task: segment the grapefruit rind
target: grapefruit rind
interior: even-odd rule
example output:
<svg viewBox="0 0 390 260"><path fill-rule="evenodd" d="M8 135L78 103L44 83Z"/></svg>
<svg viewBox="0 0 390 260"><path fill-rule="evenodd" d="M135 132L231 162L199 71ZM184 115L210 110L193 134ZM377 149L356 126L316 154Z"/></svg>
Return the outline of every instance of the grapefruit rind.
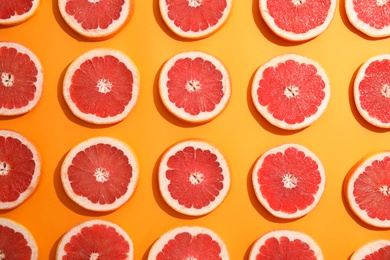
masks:
<svg viewBox="0 0 390 260"><path fill-rule="evenodd" d="M305 128L309 126L316 121L323 114L326 109L329 102L330 96L330 84L329 80L325 71L319 63L313 60L303 56L295 54L284 54L276 57L270 60L258 68L255 74L252 85L251 94L253 103L258 112L270 123L275 126L282 129L289 130L297 130ZM312 114L310 117L306 117L304 121L300 123L290 124L282 120L275 118L272 113L268 110L268 106L263 106L259 103L258 98L257 90L259 87L259 83L263 78L263 74L266 69L270 67L274 67L275 68L281 64L282 64L289 60L292 60L297 62L303 64L313 65L317 71L316 75L320 75L325 84L325 86L323 90L325 95L316 113Z"/></svg>
<svg viewBox="0 0 390 260"><path fill-rule="evenodd" d="M162 252L163 248L167 245L169 241L175 238L175 236L181 233L188 233L194 236L201 234L206 234L211 237L213 241L217 242L221 250L219 257L219 259L223 259L226 260L230 259L229 256L228 250L225 244L221 238L213 231L211 229L200 226L180 226L182 227L177 227L170 230L164 234L158 239L156 241L152 246L151 250L149 252L148 256L148 260L155 260L160 252ZM178 260L185 256L176 255ZM207 248L197 249L200 250L207 250Z"/></svg>
<svg viewBox="0 0 390 260"><path fill-rule="evenodd" d="M390 247L390 240L379 239L381 240L377 240L371 241L365 244L356 250L352 255L350 259L351 260L362 260L366 259L367 256L376 252L382 248L385 247Z"/></svg>
<svg viewBox="0 0 390 260"><path fill-rule="evenodd" d="M229 192L231 183L229 167L224 157L220 151L215 147L206 142L199 140L185 140L175 144L166 151L165 151L160 161L159 169L158 174L159 188L162 196L164 200L171 208L180 213L185 215L194 216L200 216L205 215L211 212L217 208L225 199ZM178 151L182 151L186 147L193 147L197 149L208 150L213 154L217 156L217 160L222 170L221 174L223 175L223 187L213 201L210 202L210 204L199 209L192 207L188 208L180 204L177 200L172 197L168 188L170 181L166 176L165 172L170 169L167 164L168 161L171 156L175 155Z"/></svg>
<svg viewBox="0 0 390 260"><path fill-rule="evenodd" d="M100 125L112 124L117 123L123 120L130 114L137 102L139 96L140 82L140 77L138 69L132 60L124 53L120 51L115 49L103 48L98 48L86 52L73 61L69 66L64 77L63 86L63 95L66 102L68 106L74 115L79 118L87 122L95 124ZM75 71L79 69L81 64L87 60L97 57L105 56L107 55L112 56L116 58L121 62L126 65L127 69L131 71L133 77L132 92L132 98L126 106L123 112L119 114L114 116L102 117L92 114L83 112L77 107L75 103L72 99L70 89L72 82L72 78Z"/></svg>
<svg viewBox="0 0 390 260"><path fill-rule="evenodd" d="M14 26L22 23L26 21L32 17L37 11L40 4L41 0L32 0L32 5L30 9L26 12L22 14L15 14L10 17L11 18L1 19L0 17L0 25L7 26ZM13 1L9 1L10 4ZM0 12L2 11L0 8Z"/></svg>
<svg viewBox="0 0 390 260"><path fill-rule="evenodd" d="M321 198L325 188L325 178L326 180L325 170L321 162L317 156L311 151L305 147L301 145L291 143L287 143L270 149L260 156L257 160L254 166L252 173L252 183L256 196L258 200L265 209L274 216L279 218L288 219L293 219L305 216L314 209L319 202ZM318 171L322 180L318 186L318 190L316 194L313 194L314 199L312 203L303 209L299 209L294 213L288 213L278 210L274 210L270 205L267 199L261 191L260 185L258 181L258 171L263 165L265 158L270 155L279 153L283 153L289 148L295 148L299 151L304 153L306 158L308 157L314 161L315 161L318 166ZM278 196L276 193L274 196Z"/></svg>
<svg viewBox="0 0 390 260"><path fill-rule="evenodd" d="M190 51L186 52L183 52L175 55L165 62L162 69L160 73L159 82L159 91L161 99L163 103L168 110L172 114L183 121L191 123L204 123L210 121L216 117L223 112L227 105L230 99L231 95L231 85L229 72L225 66L220 60L213 56L204 52L196 51ZM169 90L167 86L167 82L169 81L168 72L174 65L177 61L184 58L188 58L192 59L199 58L209 61L222 73L222 81L223 91L224 95L220 101L216 106L215 109L209 112L207 111L202 111L196 115L192 115L184 110L184 108L180 108L170 101L169 94Z"/></svg>
<svg viewBox="0 0 390 260"><path fill-rule="evenodd" d="M111 137L96 137L88 139L80 143L71 149L66 156L63 162L61 169L61 179L63 187L68 197L80 206L88 210L99 212L104 212L113 211L117 209L127 202L131 198L134 193L137 186L138 181L139 177L139 170L138 161L134 153L130 147L123 142ZM114 203L110 204L105 204L93 203L87 198L83 196L79 195L74 192L68 177L68 170L72 163L73 158L79 153L92 146L97 144L108 144L122 151L127 158L129 163L132 167L132 176L130 181L127 187L126 193L119 198L116 199Z"/></svg>
<svg viewBox="0 0 390 260"><path fill-rule="evenodd" d="M34 99L29 102L26 106L19 108L7 109L9 108L0 107L0 116L15 116L24 114L32 110L36 106L40 99L42 95L43 89L43 69L41 64L37 56L29 49L23 45L15 42L0 42L0 48L4 47L8 48L12 48L16 49L18 53L24 54L28 56L35 65L36 66L37 72L35 84L36 90L34 94ZM1 86L1 81L0 84Z"/></svg>

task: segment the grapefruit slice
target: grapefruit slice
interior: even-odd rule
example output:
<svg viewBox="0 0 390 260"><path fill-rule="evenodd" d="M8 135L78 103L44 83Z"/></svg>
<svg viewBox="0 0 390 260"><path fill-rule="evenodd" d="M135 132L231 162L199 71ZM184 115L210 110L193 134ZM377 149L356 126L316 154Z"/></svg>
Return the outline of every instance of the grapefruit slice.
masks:
<svg viewBox="0 0 390 260"><path fill-rule="evenodd" d="M0 259L21 259L38 260L38 248L36 242L34 238L28 230L22 225L10 219L0 217Z"/></svg>
<svg viewBox="0 0 390 260"><path fill-rule="evenodd" d="M368 243L364 245L354 252L355 253L351 256L351 260L377 260L390 259L390 240L376 240Z"/></svg>
<svg viewBox="0 0 390 260"><path fill-rule="evenodd" d="M136 103L139 95L139 75L138 70L133 61L120 51L112 49L99 48L91 50L85 53L72 62L65 75L63 85L63 94L66 102L73 114L79 118L85 121L96 124L113 124L121 121L129 115Z"/></svg>
<svg viewBox="0 0 390 260"><path fill-rule="evenodd" d="M375 56L367 60L360 68L354 82L354 99L357 109L360 114L368 123L381 128L390 128L390 116L388 112L390 108L390 54L380 54L382 55Z"/></svg>
<svg viewBox="0 0 390 260"><path fill-rule="evenodd" d="M26 47L18 43L12 42L0 42L0 74L1 78L0 85L0 116L14 116L23 114L28 112L35 107L39 100L40 100L43 88L43 72L41 64L36 55Z"/></svg>
<svg viewBox="0 0 390 260"><path fill-rule="evenodd" d="M148 256L148 260L173 259L220 259L229 260L229 254L226 246L220 237L213 231L207 228L199 226L184 226L172 229L160 237L153 245Z"/></svg>
<svg viewBox="0 0 390 260"><path fill-rule="evenodd" d="M198 39L207 37L219 30L227 20L230 14L232 7L232 0L159 0L159 7L163 19L172 32L181 37L192 39Z"/></svg>
<svg viewBox="0 0 390 260"><path fill-rule="evenodd" d="M221 204L227 195L230 188L230 174L228 166L223 156L218 149L208 143L198 140L186 140L178 143L168 149L163 155L160 162L159 171L159 186L163 199L176 211L186 215L195 216L203 215L212 211Z"/></svg>
<svg viewBox="0 0 390 260"><path fill-rule="evenodd" d="M347 202L350 208L355 215L364 222L375 227L386 228L390 228L390 152L386 151L368 155L355 164L345 178L344 189L344 194Z"/></svg>
<svg viewBox="0 0 390 260"><path fill-rule="evenodd" d="M301 217L312 211L319 201L323 193L325 184L325 171L321 162L315 154L303 146L296 144L284 144L270 149L258 158L253 169L252 176L252 180L253 186L256 196L261 204L273 215L280 218L290 219Z"/></svg>
<svg viewBox="0 0 390 260"><path fill-rule="evenodd" d="M92 0L88 1L84 0L58 0L58 6L61 15L67 24L78 34L90 40L104 40L112 37L124 27L132 15L133 9L133 0L119 0L115 1L99 0Z"/></svg>
<svg viewBox="0 0 390 260"><path fill-rule="evenodd" d="M322 251L318 244L309 236L301 232L290 230L276 230L267 233L260 237L254 244L251 249L250 253L249 260L274 259L294 259L317 260L324 260L323 256Z"/></svg>
<svg viewBox="0 0 390 260"><path fill-rule="evenodd" d="M33 144L22 135L13 131L5 130L0 130L0 210L15 208L24 202L35 190L38 184L41 171L41 161L37 150Z"/></svg>
<svg viewBox="0 0 390 260"><path fill-rule="evenodd" d="M311 39L323 33L329 26L333 19L336 7L336 0L292 0L288 1L274 0L259 0L260 13L268 27L277 35L282 38L291 41L303 41Z"/></svg>
<svg viewBox="0 0 390 260"><path fill-rule="evenodd" d="M67 195L75 202L83 208L94 211L113 211L121 206L130 199L134 192L138 181L139 169L137 160L133 152L129 146L121 141L110 137L95 137L80 143L70 150L65 158L61 168L61 178L64 189Z"/></svg>
<svg viewBox="0 0 390 260"><path fill-rule="evenodd" d="M0 25L9 26L17 25L27 20L35 14L40 4L40 0L14 0L10 1L2 1L0 7Z"/></svg>
<svg viewBox="0 0 390 260"><path fill-rule="evenodd" d="M194 51L183 52L176 55L169 59L164 65L160 73L159 86L160 95L163 102L167 109L175 116L184 121L192 123L201 123L210 121L222 112L227 105L231 94L231 89L230 78L227 70L223 63L216 58L207 53Z"/></svg>
<svg viewBox="0 0 390 260"><path fill-rule="evenodd" d="M128 235L119 225L105 220L93 219L84 222L70 229L61 239L58 245L56 255L56 260L69 259L89 260L94 259L103 259L130 260L134 259L134 249L132 241Z"/></svg>
<svg viewBox="0 0 390 260"><path fill-rule="evenodd" d="M272 124L280 128L290 130L302 129L310 125L322 115L328 104L330 97L330 87L329 80L323 68L317 62L306 57L294 54L285 54L276 57L267 62L256 71L252 86L252 99L256 108L264 118Z"/></svg>

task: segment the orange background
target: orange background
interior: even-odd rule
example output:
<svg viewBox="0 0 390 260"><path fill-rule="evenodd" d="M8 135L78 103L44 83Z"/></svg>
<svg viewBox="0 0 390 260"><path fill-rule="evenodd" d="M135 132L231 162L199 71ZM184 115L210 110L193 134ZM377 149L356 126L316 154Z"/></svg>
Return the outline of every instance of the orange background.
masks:
<svg viewBox="0 0 390 260"><path fill-rule="evenodd" d="M345 176L353 165L368 153L390 148L390 132L369 126L359 115L353 103L352 88L354 77L360 65L370 57L389 51L390 39L370 39L358 32L347 20L343 1L338 2L334 19L327 30L315 39L302 43L289 43L275 36L264 23L258 10L258 0L235 0L231 15L222 29L215 34L203 40L184 40L175 36L167 29L159 13L158 1L136 0L134 14L125 28L112 38L104 41L92 42L81 38L68 27L60 16L56 0L42 0L37 13L25 23L10 28L0 28L0 40L18 42L30 48L39 58L44 69L44 87L43 96L35 109L22 116L0 119L0 128L17 131L27 137L37 146L42 158L42 176L37 190L27 201L17 208L6 212L0 212L0 216L16 220L28 228L34 236L39 247L40 259L54 259L57 244L62 235L73 226L92 218L105 219L116 223L125 229L132 239L135 247L135 259L145 259L154 241L165 232L174 227L185 225L202 225L215 231L225 241L232 259L247 259L253 242L264 233L276 229L291 229L305 232L318 242L326 259L348 259L354 250L370 240L390 237L390 230L372 228L362 223L353 216L347 207L342 195L342 184ZM108 126L98 126L86 123L76 118L67 107L62 96L62 81L68 65L82 53L96 47L110 47L124 51L135 63L140 71L141 81L140 97L132 113L123 122ZM318 61L325 68L331 83L331 97L327 110L312 126L300 131L284 131L271 126L255 109L250 97L252 78L257 68L270 59L283 53L297 53ZM60 182L60 168L64 157L71 148L83 140L100 135L115 137L124 141L134 149L140 163L140 179L134 195L124 206L111 213L95 213L80 208L66 196ZM166 205L159 193L157 182L157 169L160 156L170 145L187 138L201 138L218 147L228 161L232 176L232 187L225 201L214 211L206 216L191 218L176 213ZM303 218L288 221L274 218L256 200L251 183L251 170L257 158L268 149L287 142L294 142L306 146L320 158L326 170L326 187L322 198L316 208ZM190 50L205 51L219 58L229 70L232 82L232 97L225 111L210 123L196 126L180 122L167 112L159 98L157 85L159 72L163 63L176 53Z"/></svg>

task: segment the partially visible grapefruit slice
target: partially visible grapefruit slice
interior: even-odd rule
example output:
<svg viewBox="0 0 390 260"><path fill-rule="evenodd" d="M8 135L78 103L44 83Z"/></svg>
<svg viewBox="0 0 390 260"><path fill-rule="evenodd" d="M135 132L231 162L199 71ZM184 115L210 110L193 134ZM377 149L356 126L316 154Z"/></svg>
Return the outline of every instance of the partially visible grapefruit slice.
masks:
<svg viewBox="0 0 390 260"><path fill-rule="evenodd" d="M139 90L139 75L138 70L132 60L119 50L101 48L97 48L89 51L83 54L71 63L65 75L63 85L63 94L66 102L73 114L85 121L96 124L113 124L121 121L129 115L138 100Z"/></svg>
<svg viewBox="0 0 390 260"><path fill-rule="evenodd" d="M0 25L11 26L19 24L27 20L35 14L39 6L41 0L12 0L6 1L8 0L3 0L0 5Z"/></svg>
<svg viewBox="0 0 390 260"><path fill-rule="evenodd" d="M11 116L20 115L28 112L35 107L39 100L40 100L43 88L43 70L40 61L34 53L26 47L18 43L12 42L0 42L0 116Z"/></svg>
<svg viewBox="0 0 390 260"><path fill-rule="evenodd" d="M262 205L273 215L277 217L289 219L301 217L309 213L318 203L323 193L325 185L325 171L321 162L315 154L303 146L296 144L284 144L270 149L258 158L253 169L252 176L252 180L253 186L256 196Z"/></svg>
<svg viewBox="0 0 390 260"><path fill-rule="evenodd" d="M79 205L86 209L94 211L111 211L117 209L130 199L134 192L138 181L139 172L138 163L134 153L128 145L116 139L109 137L95 137L80 143L70 150L63 162L61 169L61 179L65 191L70 198Z"/></svg>
<svg viewBox="0 0 390 260"><path fill-rule="evenodd" d="M310 125L322 115L328 104L330 97L330 83L325 71L316 61L300 55L294 54L285 54L276 57L267 62L257 70L253 81L251 94L253 102L256 108L264 118L272 124L280 128L290 130L302 129Z"/></svg>
<svg viewBox="0 0 390 260"><path fill-rule="evenodd" d="M11 209L16 207L23 203L35 190L38 184L41 171L41 161L37 150L31 142L19 133L7 130L0 130L0 210L7 209Z"/></svg>
<svg viewBox="0 0 390 260"><path fill-rule="evenodd" d="M38 260L38 248L36 242L34 238L27 228L16 222L10 219L6 218L0 218L0 259L19 259Z"/></svg>
<svg viewBox="0 0 390 260"><path fill-rule="evenodd" d="M227 164L222 154L218 149L206 142L198 140L184 140L166 150L161 159L159 169L159 186L162 196L169 206L175 210L183 214L195 216L203 215L212 211L221 204L227 195L230 188L230 172Z"/></svg>
<svg viewBox="0 0 390 260"><path fill-rule="evenodd" d="M159 88L161 99L168 110L174 115L180 119L192 123L200 123L210 121L222 112L230 99L231 91L231 87L229 74L223 63L213 56L203 52L191 51L177 54L169 59L164 65L161 71L159 81Z"/></svg>
<svg viewBox="0 0 390 260"><path fill-rule="evenodd" d="M69 259L87 260L96 259L105 259L126 260L130 260L134 259L134 249L132 241L128 234L118 225L114 223L105 220L93 219L84 222L70 229L61 239L58 245L56 255L56 260Z"/></svg>
<svg viewBox="0 0 390 260"><path fill-rule="evenodd" d="M355 251L351 257L350 260L379 260L390 259L390 240L376 240L368 243L362 246Z"/></svg>
<svg viewBox="0 0 390 260"><path fill-rule="evenodd" d="M375 56L367 60L360 68L354 82L354 100L358 111L363 118L369 123L375 126L383 128L390 128L390 115L388 112L390 109L390 54L380 54L382 55Z"/></svg>
<svg viewBox="0 0 390 260"><path fill-rule="evenodd" d="M276 230L267 233L260 237L254 244L251 249L250 253L249 260L282 259L294 259L317 260L324 260L323 256L322 251L318 244L309 236L301 232L290 230Z"/></svg>
<svg viewBox="0 0 390 260"><path fill-rule="evenodd" d="M333 19L336 8L336 0L291 0L287 1L279 0L259 0L260 13L268 26L274 33L280 37L290 41L303 41L311 39L323 33L329 26Z"/></svg>
<svg viewBox="0 0 390 260"><path fill-rule="evenodd" d="M213 231L207 228L199 226L184 226L182 227L178 227L170 230L159 238L153 245L148 256L148 260L179 259L199 259L216 260L218 259L229 260L229 254L226 245L218 235Z"/></svg>
<svg viewBox="0 0 390 260"><path fill-rule="evenodd" d="M114 1L104 0L58 0L58 5L61 15L67 24L77 33L90 40L104 40L112 37L124 27L132 15L133 9L133 4L134 0L118 0Z"/></svg>
<svg viewBox="0 0 390 260"><path fill-rule="evenodd" d="M351 168L345 179L344 186L344 192L345 198L350 208L355 215L364 222L375 227L386 228L390 228L390 152L388 151L370 154L363 158Z"/></svg>
<svg viewBox="0 0 390 260"><path fill-rule="evenodd" d="M232 0L159 0L159 6L162 17L169 28L177 35L184 38L197 39L209 36L219 30L227 20L230 14L232 7Z"/></svg>

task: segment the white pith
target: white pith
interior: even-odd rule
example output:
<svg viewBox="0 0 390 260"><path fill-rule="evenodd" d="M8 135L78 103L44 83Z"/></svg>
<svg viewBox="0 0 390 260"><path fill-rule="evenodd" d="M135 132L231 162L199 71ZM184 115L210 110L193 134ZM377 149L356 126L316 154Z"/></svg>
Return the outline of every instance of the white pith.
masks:
<svg viewBox="0 0 390 260"><path fill-rule="evenodd" d="M285 174L282 180L282 181L285 188L291 189L297 186L298 182L298 180L294 175L290 174Z"/></svg>
<svg viewBox="0 0 390 260"><path fill-rule="evenodd" d="M94 175L96 179L96 181L102 183L108 181L110 175L109 171L108 171L104 168L99 167L99 168L96 169Z"/></svg>
<svg viewBox="0 0 390 260"><path fill-rule="evenodd" d="M289 86L285 89L284 93L287 98L292 98L298 96L299 92L299 87L297 86Z"/></svg>
<svg viewBox="0 0 390 260"><path fill-rule="evenodd" d="M202 183L204 179L204 175L200 172L195 172L191 174L190 177L189 182L190 180L191 184L195 184L194 185Z"/></svg>
<svg viewBox="0 0 390 260"><path fill-rule="evenodd" d="M388 0L376 0L376 4L379 6L382 6L387 4L388 2Z"/></svg>
<svg viewBox="0 0 390 260"><path fill-rule="evenodd" d="M201 85L199 81L194 79L193 80L189 80L186 84L185 86L188 91L191 92L195 92L201 89Z"/></svg>
<svg viewBox="0 0 390 260"><path fill-rule="evenodd" d="M195 8L201 5L202 1L203 0L188 0L188 3L190 7L194 7Z"/></svg>
<svg viewBox="0 0 390 260"><path fill-rule="evenodd" d="M307 1L305 0L292 0L292 3L296 6L302 5Z"/></svg>
<svg viewBox="0 0 390 260"><path fill-rule="evenodd" d="M105 94L110 92L112 88L112 84L109 80L105 79L100 79L97 84L98 92L103 93Z"/></svg>
<svg viewBox="0 0 390 260"><path fill-rule="evenodd" d="M10 165L5 162L1 162L0 160L0 176L4 176L8 175L9 171L11 170Z"/></svg>
<svg viewBox="0 0 390 260"><path fill-rule="evenodd" d="M1 79L2 85L6 87L10 87L13 86L14 80L14 75L10 74L12 73L2 72L1 75Z"/></svg>

